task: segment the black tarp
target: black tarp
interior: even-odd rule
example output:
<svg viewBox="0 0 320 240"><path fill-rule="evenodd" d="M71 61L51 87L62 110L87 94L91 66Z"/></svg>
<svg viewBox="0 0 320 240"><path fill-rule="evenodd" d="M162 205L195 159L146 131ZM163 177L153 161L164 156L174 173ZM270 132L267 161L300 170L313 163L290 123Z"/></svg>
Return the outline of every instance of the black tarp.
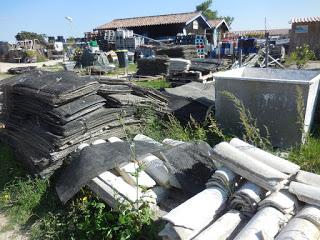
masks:
<svg viewBox="0 0 320 240"><path fill-rule="evenodd" d="M163 150L159 152L154 154L164 161L170 172L173 173L180 184L185 193L192 195L194 195L198 193L206 188L206 184L211 177L215 170L215 165L210 157L212 149L208 143L201 141L196 142L191 142L182 144L169 149Z"/></svg>
<svg viewBox="0 0 320 240"><path fill-rule="evenodd" d="M135 155L138 158L150 152L158 151L160 149L159 145L138 141L140 142L134 142L134 145L127 142L106 143L84 148L80 153L61 173L56 184L56 189L59 197L62 202L65 203L69 200L88 182L104 172L114 168L122 163L132 161Z"/></svg>
<svg viewBox="0 0 320 240"><path fill-rule="evenodd" d="M61 171L56 185L56 189L60 199L64 204L70 199L86 184L92 179L107 171L111 170L122 163L138 159L149 153L154 154L164 161L170 172L175 175L184 192L190 195L194 195L205 189L207 181L210 179L215 170L214 162L210 159L211 147L206 143L201 141L197 142L191 142L172 147L164 146L159 146L158 144L140 141L134 141L133 143L123 142L109 143L105 143L94 146L90 146L83 149L79 154L75 154L71 164Z"/></svg>

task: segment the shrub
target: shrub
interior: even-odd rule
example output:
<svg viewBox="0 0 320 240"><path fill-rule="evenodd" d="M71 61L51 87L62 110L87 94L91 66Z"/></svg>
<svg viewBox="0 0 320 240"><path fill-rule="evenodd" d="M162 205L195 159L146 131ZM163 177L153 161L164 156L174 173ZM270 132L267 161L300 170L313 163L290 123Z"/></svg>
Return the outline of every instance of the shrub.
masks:
<svg viewBox="0 0 320 240"><path fill-rule="evenodd" d="M37 56L37 52L33 50L26 50L25 53L26 57L32 58Z"/></svg>
<svg viewBox="0 0 320 240"><path fill-rule="evenodd" d="M41 54L37 54L36 56L37 58L37 62L44 62L48 60L45 56Z"/></svg>
<svg viewBox="0 0 320 240"><path fill-rule="evenodd" d="M307 44L304 45L299 47L297 47L295 51L291 53L289 60L290 63L292 61L296 63L298 69L303 69L308 61L316 59L315 54L311 49L310 51L309 45L305 45Z"/></svg>

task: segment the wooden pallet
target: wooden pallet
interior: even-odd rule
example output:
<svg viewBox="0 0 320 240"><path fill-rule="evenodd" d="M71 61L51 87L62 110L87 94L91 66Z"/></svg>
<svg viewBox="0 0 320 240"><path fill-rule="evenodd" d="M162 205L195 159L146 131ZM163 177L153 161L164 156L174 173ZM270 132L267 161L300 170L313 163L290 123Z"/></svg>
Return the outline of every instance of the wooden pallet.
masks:
<svg viewBox="0 0 320 240"><path fill-rule="evenodd" d="M177 73L169 75L168 79L171 81L190 81L205 82L209 80L213 80L213 72L210 72L204 76L202 72L198 71L187 71L189 72L185 72Z"/></svg>

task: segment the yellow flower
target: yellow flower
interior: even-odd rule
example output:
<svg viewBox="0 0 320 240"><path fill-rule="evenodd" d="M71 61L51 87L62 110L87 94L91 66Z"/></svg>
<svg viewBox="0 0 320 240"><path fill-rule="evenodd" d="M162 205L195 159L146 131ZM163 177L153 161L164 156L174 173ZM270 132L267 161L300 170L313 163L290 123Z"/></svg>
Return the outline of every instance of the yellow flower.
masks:
<svg viewBox="0 0 320 240"><path fill-rule="evenodd" d="M11 200L10 199L10 195L9 194L5 194L4 196L4 200L7 201Z"/></svg>
<svg viewBox="0 0 320 240"><path fill-rule="evenodd" d="M89 199L87 198L86 196L82 198L82 201L85 202Z"/></svg>

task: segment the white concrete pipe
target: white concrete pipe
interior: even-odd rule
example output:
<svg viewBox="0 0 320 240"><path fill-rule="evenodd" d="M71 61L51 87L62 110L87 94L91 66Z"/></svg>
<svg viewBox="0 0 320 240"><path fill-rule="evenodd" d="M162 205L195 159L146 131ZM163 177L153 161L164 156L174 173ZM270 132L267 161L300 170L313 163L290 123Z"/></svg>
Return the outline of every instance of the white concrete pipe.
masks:
<svg viewBox="0 0 320 240"><path fill-rule="evenodd" d="M215 187L204 190L169 212L169 213L162 218L172 224L172 230L179 236L181 240L186 240L192 238L208 225L215 217L218 214L223 210L226 204L229 195L227 191L221 189L216 187ZM161 232L160 235L164 237Z"/></svg>
<svg viewBox="0 0 320 240"><path fill-rule="evenodd" d="M319 175L312 173L304 171L300 170L302 171L299 171L295 179L298 182L306 184L312 186L316 187L320 187L320 175Z"/></svg>
<svg viewBox="0 0 320 240"><path fill-rule="evenodd" d="M232 171L241 176L261 187L269 191L276 191L281 189L287 181L289 176L259 161L229 144L226 142L222 142L213 148L212 158L216 161L231 169Z"/></svg>
<svg viewBox="0 0 320 240"><path fill-rule="evenodd" d="M228 239L230 236L237 228L241 223L243 219L243 215L238 211L234 210L230 210L222 216L206 229L193 239L198 240L217 240Z"/></svg>
<svg viewBox="0 0 320 240"><path fill-rule="evenodd" d="M289 191L297 196L297 198L301 201L309 204L319 206L320 208L320 188L316 187L301 183L295 182L291 182L289 186Z"/></svg>
<svg viewBox="0 0 320 240"><path fill-rule="evenodd" d="M300 169L300 166L282 158L276 156L270 153L258 148L243 141L237 138L233 138L230 142L230 144L245 153L259 161L264 163L271 167L276 169L281 172L286 174L293 175L297 173Z"/></svg>
<svg viewBox="0 0 320 240"><path fill-rule="evenodd" d="M285 214L294 214L296 208L298 208L298 200L295 195L292 194L287 191L289 190L283 190L281 191L272 193L258 204L259 205L259 209L266 207L273 207Z"/></svg>
<svg viewBox="0 0 320 240"><path fill-rule="evenodd" d="M286 219L282 213L276 209L272 207L266 207L257 212L251 219L247 224L233 240L254 240L273 239L279 231L284 223L286 222Z"/></svg>
<svg viewBox="0 0 320 240"><path fill-rule="evenodd" d="M290 220L288 224L284 227L276 238L276 240L318 240L320 236L320 208L309 205L303 208L294 218Z"/></svg>

